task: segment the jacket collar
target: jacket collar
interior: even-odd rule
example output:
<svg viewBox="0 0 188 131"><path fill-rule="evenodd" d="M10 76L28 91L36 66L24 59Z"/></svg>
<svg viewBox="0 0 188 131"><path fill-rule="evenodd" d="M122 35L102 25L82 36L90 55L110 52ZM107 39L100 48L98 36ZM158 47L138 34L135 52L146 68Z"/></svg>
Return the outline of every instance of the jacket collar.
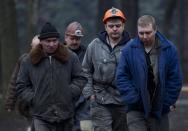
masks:
<svg viewBox="0 0 188 131"><path fill-rule="evenodd" d="M44 51L43 52L42 45L40 44L35 47L36 48L31 49L30 53L28 54L30 55L32 64L38 64L43 58L47 56ZM65 45L59 44L59 46L57 50L54 54L53 56L61 62L64 63L68 61L70 55L70 51L68 49Z"/></svg>
<svg viewBox="0 0 188 131"><path fill-rule="evenodd" d="M122 35L122 39L121 40L118 44L119 45L124 45L130 40L130 36L129 36L128 32L124 31ZM107 32L105 31L103 31L99 33L98 36L98 37L103 43L108 45L107 40L106 42Z"/></svg>

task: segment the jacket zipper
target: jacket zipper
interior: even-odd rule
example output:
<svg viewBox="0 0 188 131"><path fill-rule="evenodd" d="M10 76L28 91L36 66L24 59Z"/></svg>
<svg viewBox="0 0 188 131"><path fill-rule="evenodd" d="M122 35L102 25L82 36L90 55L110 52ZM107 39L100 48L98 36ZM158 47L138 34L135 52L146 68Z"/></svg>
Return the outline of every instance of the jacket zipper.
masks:
<svg viewBox="0 0 188 131"><path fill-rule="evenodd" d="M50 88L52 88L53 74L52 76L53 72L53 68L52 61L52 56L49 56L50 69Z"/></svg>

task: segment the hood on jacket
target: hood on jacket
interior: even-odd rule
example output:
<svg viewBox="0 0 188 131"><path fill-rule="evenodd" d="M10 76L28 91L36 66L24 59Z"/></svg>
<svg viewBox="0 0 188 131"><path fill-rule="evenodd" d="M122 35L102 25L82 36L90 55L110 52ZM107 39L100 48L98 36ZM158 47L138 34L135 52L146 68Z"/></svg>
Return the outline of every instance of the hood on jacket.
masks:
<svg viewBox="0 0 188 131"><path fill-rule="evenodd" d="M130 40L130 36L128 32L124 31L122 35L123 36L121 40L118 44L119 45L124 45ZM102 41L103 41L103 43L108 45L110 48L109 44L108 44L106 39L107 33L106 31L103 31L98 34L98 38Z"/></svg>
<svg viewBox="0 0 188 131"><path fill-rule="evenodd" d="M35 47L36 48L31 49L30 53L29 54L31 58L32 64L38 64L42 59L43 58L47 56L44 51L43 52L42 45L40 44ZM69 58L70 54L70 52L68 48L64 45L63 44L59 44L59 46L57 50L54 54L53 56L57 59L63 63L67 62Z"/></svg>

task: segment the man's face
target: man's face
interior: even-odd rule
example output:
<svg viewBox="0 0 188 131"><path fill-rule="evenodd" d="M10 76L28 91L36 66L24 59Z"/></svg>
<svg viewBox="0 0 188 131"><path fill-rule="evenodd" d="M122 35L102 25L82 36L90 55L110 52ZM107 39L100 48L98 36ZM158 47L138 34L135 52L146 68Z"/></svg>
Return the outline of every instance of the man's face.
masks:
<svg viewBox="0 0 188 131"><path fill-rule="evenodd" d="M147 26L140 26L136 27L138 28L138 35L140 39L144 44L145 46L149 46L153 44L155 42L155 38L156 30L153 29L152 24L148 24Z"/></svg>
<svg viewBox="0 0 188 131"><path fill-rule="evenodd" d="M42 46L44 51L49 54L55 53L56 49L57 50L59 43L59 42L58 38L48 38L46 39L40 41L42 42L40 42Z"/></svg>
<svg viewBox="0 0 188 131"><path fill-rule="evenodd" d="M65 41L67 45L71 50L75 50L79 48L81 43L81 37L68 35L65 35Z"/></svg>
<svg viewBox="0 0 188 131"><path fill-rule="evenodd" d="M124 24L121 19L117 18L115 19L110 19L106 22L105 26L105 30L106 30L109 37L114 40L117 40L121 37L124 30Z"/></svg>

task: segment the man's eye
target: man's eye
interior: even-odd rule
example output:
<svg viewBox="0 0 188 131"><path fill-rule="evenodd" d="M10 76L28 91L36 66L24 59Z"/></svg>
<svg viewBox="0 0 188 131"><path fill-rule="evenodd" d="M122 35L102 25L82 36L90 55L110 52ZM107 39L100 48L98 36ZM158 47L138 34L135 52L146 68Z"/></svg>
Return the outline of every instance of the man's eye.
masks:
<svg viewBox="0 0 188 131"><path fill-rule="evenodd" d="M109 25L109 28L113 28L113 25Z"/></svg>
<svg viewBox="0 0 188 131"><path fill-rule="evenodd" d="M117 28L121 27L121 25L116 25Z"/></svg>
<svg viewBox="0 0 188 131"><path fill-rule="evenodd" d="M48 43L52 41L48 40L46 40L47 43L48 41Z"/></svg>
<svg viewBox="0 0 188 131"><path fill-rule="evenodd" d="M152 33L151 32L147 32L144 34L148 35Z"/></svg>
<svg viewBox="0 0 188 131"><path fill-rule="evenodd" d="M144 33L143 32L139 32L140 35L144 35Z"/></svg>

